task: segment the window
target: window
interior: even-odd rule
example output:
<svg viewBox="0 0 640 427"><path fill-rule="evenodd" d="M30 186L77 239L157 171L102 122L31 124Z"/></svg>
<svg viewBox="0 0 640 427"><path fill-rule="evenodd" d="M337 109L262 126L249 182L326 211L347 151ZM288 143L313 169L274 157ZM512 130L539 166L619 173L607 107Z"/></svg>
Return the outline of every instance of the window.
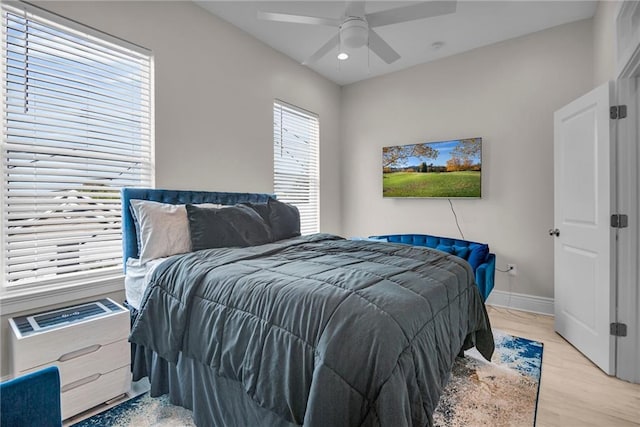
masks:
<svg viewBox="0 0 640 427"><path fill-rule="evenodd" d="M310 234L319 232L319 170L318 166L319 152L319 121L316 115L276 100L274 104L274 191L279 200L295 205L300 210L301 228L301 234Z"/></svg>
<svg viewBox="0 0 640 427"><path fill-rule="evenodd" d="M0 184L2 196L2 271L4 291L36 286L80 283L121 274L122 257L120 188L126 186L151 186L153 180L152 157L151 57L148 51L28 5L16 7L2 5L2 145L0 151L3 175Z"/></svg>

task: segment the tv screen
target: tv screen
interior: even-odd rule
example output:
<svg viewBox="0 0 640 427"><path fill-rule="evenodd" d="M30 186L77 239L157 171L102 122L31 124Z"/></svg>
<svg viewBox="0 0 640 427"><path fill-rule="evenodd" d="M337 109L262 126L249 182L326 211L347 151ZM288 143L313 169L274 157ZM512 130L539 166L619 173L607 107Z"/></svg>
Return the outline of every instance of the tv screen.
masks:
<svg viewBox="0 0 640 427"><path fill-rule="evenodd" d="M481 198L481 168L482 138L473 138L395 146L383 147L382 157L383 171L383 197L446 198Z"/></svg>

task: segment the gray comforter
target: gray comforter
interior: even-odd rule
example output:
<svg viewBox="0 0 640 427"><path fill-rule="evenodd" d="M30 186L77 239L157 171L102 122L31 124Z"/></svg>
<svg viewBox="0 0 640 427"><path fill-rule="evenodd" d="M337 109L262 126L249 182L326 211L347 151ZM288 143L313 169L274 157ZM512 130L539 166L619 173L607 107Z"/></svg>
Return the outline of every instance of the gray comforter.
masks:
<svg viewBox="0 0 640 427"><path fill-rule="evenodd" d="M239 382L252 400L288 421L309 426L431 426L433 413L455 358L461 348L473 345L488 359L493 351L493 339L485 309L475 284L470 266L460 258L427 248L366 241L352 241L325 234L317 234L249 248L210 249L172 257L157 268L145 295L130 337L131 341L151 349L170 362L176 362L179 352L209 367L220 376Z"/></svg>

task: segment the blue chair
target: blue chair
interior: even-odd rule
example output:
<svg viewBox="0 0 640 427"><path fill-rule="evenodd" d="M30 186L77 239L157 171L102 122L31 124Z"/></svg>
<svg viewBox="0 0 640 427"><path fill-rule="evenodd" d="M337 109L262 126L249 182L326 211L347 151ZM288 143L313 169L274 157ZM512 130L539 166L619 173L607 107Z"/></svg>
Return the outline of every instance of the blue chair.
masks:
<svg viewBox="0 0 640 427"><path fill-rule="evenodd" d="M495 254L489 252L489 248L487 244L436 236L421 234L397 234L391 235L370 236L369 239L382 240L389 242L428 247L440 250L460 257L466 260L471 266L475 276L475 280L484 301L487 299L494 286L495 270L496 259Z"/></svg>
<svg viewBox="0 0 640 427"><path fill-rule="evenodd" d="M58 368L53 366L0 383L0 427L62 427L60 391L60 380Z"/></svg>

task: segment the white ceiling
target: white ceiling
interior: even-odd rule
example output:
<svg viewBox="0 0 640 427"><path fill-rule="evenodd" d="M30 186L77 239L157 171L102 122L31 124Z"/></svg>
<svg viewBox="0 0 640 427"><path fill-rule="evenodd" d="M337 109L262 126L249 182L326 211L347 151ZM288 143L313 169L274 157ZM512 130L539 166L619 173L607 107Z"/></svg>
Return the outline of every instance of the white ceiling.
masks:
<svg viewBox="0 0 640 427"><path fill-rule="evenodd" d="M566 23L592 17L596 9L597 1L522 1L518 0L492 1L473 0L457 2L457 11L453 14L378 27L375 31L401 55L400 59L388 65L365 47L353 50L349 59L345 61L338 61L335 53L331 52L309 67L338 84L343 85L392 72L480 47ZM217 1L193 0L201 7L247 32L268 45L301 63L337 33L337 29L321 26L257 20L258 11L275 12L335 18L343 18L346 4L342 1ZM366 14L416 3L404 1L368 1L365 6ZM432 46L437 42L445 43L438 50Z"/></svg>

